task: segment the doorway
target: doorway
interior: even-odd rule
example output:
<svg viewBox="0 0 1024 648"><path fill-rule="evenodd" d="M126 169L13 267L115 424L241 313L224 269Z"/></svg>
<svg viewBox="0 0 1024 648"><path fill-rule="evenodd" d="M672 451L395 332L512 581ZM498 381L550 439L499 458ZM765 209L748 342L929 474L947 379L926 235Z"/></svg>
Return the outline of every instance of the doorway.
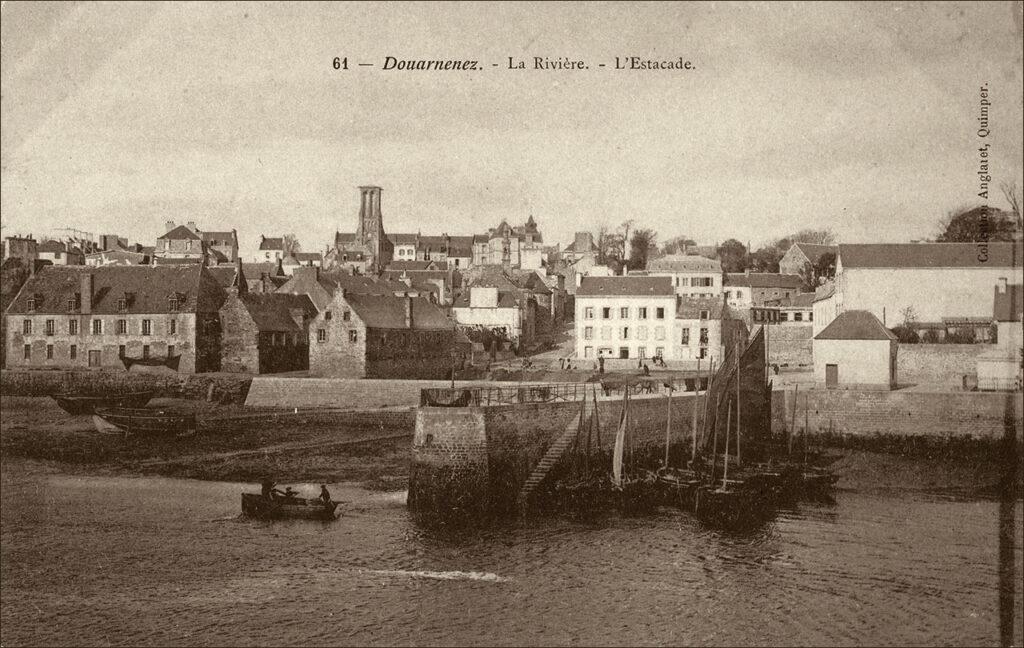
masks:
<svg viewBox="0 0 1024 648"><path fill-rule="evenodd" d="M826 364L825 371L825 380L826 388L834 388L838 386L838 365L834 364Z"/></svg>

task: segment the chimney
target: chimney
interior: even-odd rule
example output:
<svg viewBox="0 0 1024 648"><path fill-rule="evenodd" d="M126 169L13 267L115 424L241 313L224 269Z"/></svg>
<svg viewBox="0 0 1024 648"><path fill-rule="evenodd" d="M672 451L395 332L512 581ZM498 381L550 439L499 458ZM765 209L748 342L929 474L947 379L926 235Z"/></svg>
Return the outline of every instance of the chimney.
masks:
<svg viewBox="0 0 1024 648"><path fill-rule="evenodd" d="M405 327L409 329L413 329L413 297L409 296L405 296Z"/></svg>
<svg viewBox="0 0 1024 648"><path fill-rule="evenodd" d="M999 294L1006 294L1007 290L1008 283L1008 279L1005 277L999 277L997 281L997 289Z"/></svg>
<svg viewBox="0 0 1024 648"><path fill-rule="evenodd" d="M169 231L174 229L176 223L172 220L170 220L165 222L165 231L169 232Z"/></svg>
<svg viewBox="0 0 1024 648"><path fill-rule="evenodd" d="M81 303L80 310L83 315L91 314L92 301L94 292L93 287L93 274L90 272L86 272L81 275L80 291L81 293Z"/></svg>
<svg viewBox="0 0 1024 648"><path fill-rule="evenodd" d="M194 221L188 221L186 227L193 232L196 232L196 226Z"/></svg>

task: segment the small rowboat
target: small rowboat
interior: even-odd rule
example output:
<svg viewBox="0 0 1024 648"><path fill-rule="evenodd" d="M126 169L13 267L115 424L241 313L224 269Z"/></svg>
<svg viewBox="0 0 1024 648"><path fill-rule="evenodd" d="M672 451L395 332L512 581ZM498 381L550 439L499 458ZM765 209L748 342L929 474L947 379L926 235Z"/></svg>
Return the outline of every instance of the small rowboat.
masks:
<svg viewBox="0 0 1024 648"><path fill-rule="evenodd" d="M71 415L93 414L97 408L108 408L121 407L136 408L144 406L155 395L155 391L148 390L104 395L86 395L66 392L52 396L59 406Z"/></svg>
<svg viewBox="0 0 1024 648"><path fill-rule="evenodd" d="M95 414L108 423L127 433L139 435L184 436L194 434L197 429L196 418L194 414L184 414L152 409L130 408L97 408Z"/></svg>
<svg viewBox="0 0 1024 648"><path fill-rule="evenodd" d="M312 519L328 521L336 519L335 511L340 503L333 501L326 503L319 499L308 499L293 497L286 498L282 497L266 498L259 494L242 493L242 511L247 516L264 519Z"/></svg>

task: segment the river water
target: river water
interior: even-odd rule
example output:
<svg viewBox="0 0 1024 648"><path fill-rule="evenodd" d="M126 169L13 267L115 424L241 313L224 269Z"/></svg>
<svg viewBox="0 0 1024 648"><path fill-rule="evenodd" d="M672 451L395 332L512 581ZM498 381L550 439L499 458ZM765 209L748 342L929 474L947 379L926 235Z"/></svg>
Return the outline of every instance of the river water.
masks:
<svg viewBox="0 0 1024 648"><path fill-rule="evenodd" d="M748 644L995 645L999 642L997 583L997 504L989 501L960 501L919 494L838 492L835 505L805 504L752 533L735 537L705 530L682 512L637 518L611 516L592 522L545 518L517 527L480 531L439 532L420 529L410 521L401 494L372 492L345 485L331 487L336 499L349 500L345 517L334 523L291 521L270 523L237 519L242 485L157 478L73 477L16 462L5 462L2 479L0 643L4 646L31 644L97 645L432 644L530 645L535 644ZM1022 539L1017 540L1017 575L1021 575Z"/></svg>

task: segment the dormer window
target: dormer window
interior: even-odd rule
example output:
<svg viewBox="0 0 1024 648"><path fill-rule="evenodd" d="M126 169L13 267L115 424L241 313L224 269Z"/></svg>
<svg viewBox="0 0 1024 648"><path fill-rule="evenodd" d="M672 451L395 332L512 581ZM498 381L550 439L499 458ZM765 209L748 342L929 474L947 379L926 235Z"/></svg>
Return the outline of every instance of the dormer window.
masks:
<svg viewBox="0 0 1024 648"><path fill-rule="evenodd" d="M67 311L74 311L80 309L80 294L76 293L74 297L68 298L67 303Z"/></svg>
<svg viewBox="0 0 1024 648"><path fill-rule="evenodd" d="M178 293L171 293L168 297L168 310L171 312L176 312L180 310L185 301L185 295Z"/></svg>
<svg viewBox="0 0 1024 648"><path fill-rule="evenodd" d="M126 312L128 309L128 299L125 297L120 297L117 302L117 308L118 312Z"/></svg>
<svg viewBox="0 0 1024 648"><path fill-rule="evenodd" d="M709 317L709 311L707 310L700 310L699 313L699 319L704 320L708 319Z"/></svg>
<svg viewBox="0 0 1024 648"><path fill-rule="evenodd" d="M27 304L27 308L28 312L33 312L37 310L38 304L37 300L34 296L29 298Z"/></svg>

